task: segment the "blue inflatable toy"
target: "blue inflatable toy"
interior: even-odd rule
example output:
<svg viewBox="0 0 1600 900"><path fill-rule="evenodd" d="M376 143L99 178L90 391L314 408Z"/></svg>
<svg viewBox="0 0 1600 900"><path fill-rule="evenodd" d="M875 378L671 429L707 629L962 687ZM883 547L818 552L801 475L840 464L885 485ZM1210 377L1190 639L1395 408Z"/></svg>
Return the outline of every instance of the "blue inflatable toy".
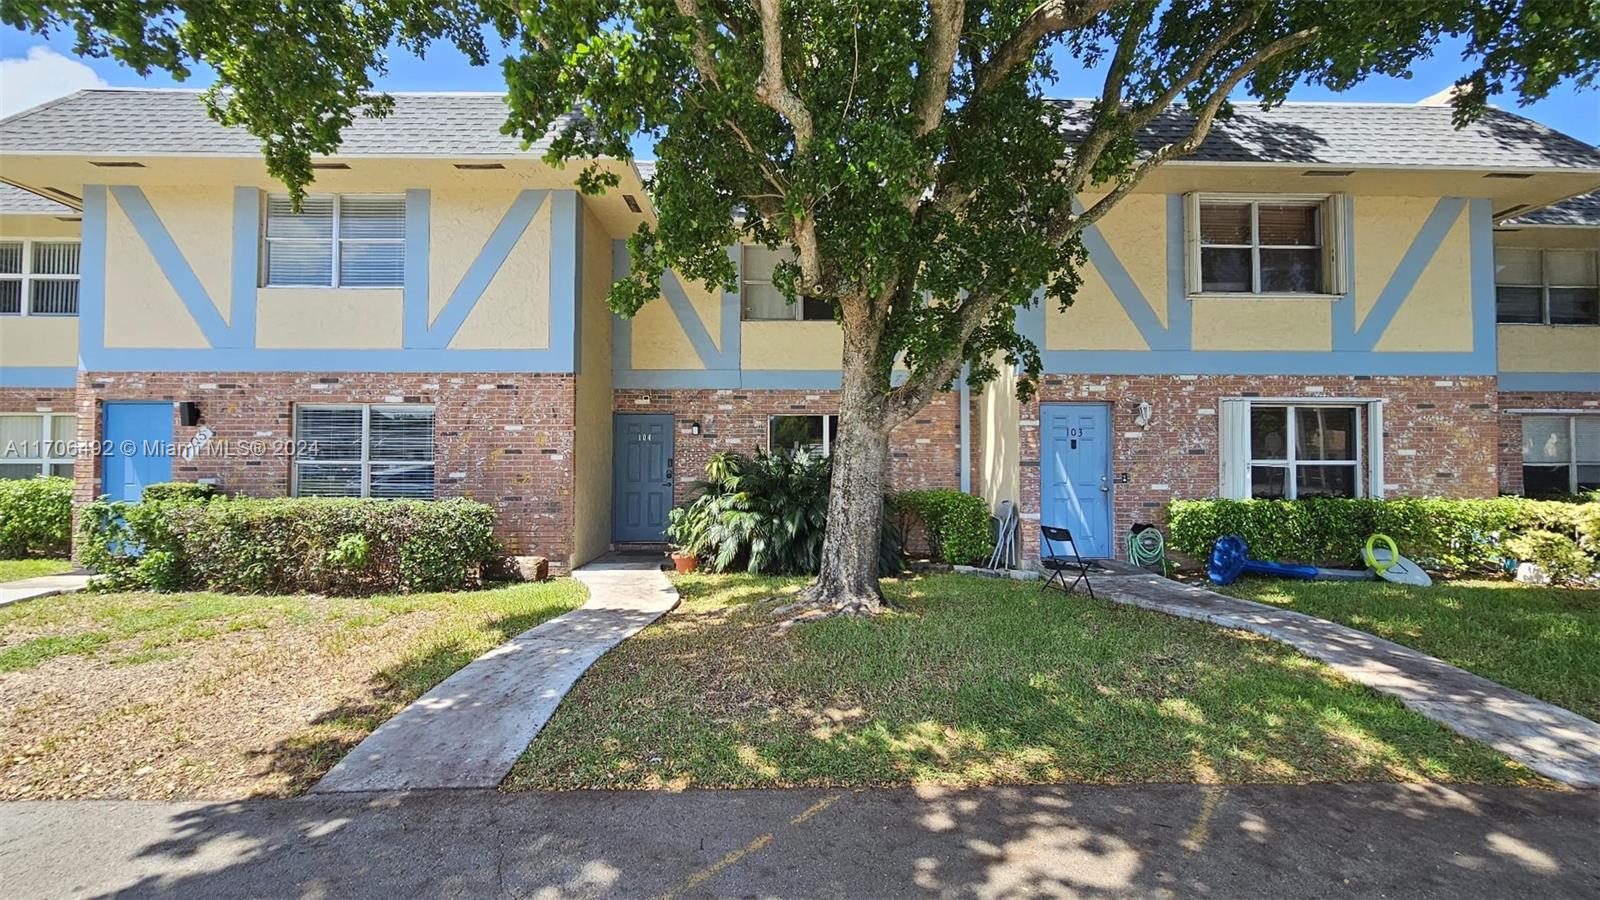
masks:
<svg viewBox="0 0 1600 900"><path fill-rule="evenodd" d="M1374 579L1374 573L1364 570L1335 569L1297 564L1257 561L1249 558L1247 543L1238 535L1227 535L1218 539L1214 546L1207 572L1209 579L1214 583L1223 585L1234 583L1245 572L1271 577L1306 580L1356 581Z"/></svg>

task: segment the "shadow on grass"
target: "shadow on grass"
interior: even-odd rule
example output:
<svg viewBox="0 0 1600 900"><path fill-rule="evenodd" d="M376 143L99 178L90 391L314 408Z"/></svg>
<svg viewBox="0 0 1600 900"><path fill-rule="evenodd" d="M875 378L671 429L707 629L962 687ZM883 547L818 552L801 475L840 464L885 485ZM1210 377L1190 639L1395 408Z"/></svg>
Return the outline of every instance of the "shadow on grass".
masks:
<svg viewBox="0 0 1600 900"><path fill-rule="evenodd" d="M366 694L312 716L306 729L266 750L246 754L252 760L264 764L263 773L288 776L283 793L296 794L304 793L369 734L411 702L491 648L568 610L564 608L542 608L498 617L473 628L471 635L458 633L375 673L368 681Z"/></svg>
<svg viewBox="0 0 1600 900"><path fill-rule="evenodd" d="M506 781L512 790L599 787L729 787L1188 781L1211 782L1438 781L1538 783L1531 773L1276 643L1103 602L951 576L888 583L900 610L872 621L843 619L818 622L783 635L769 627L775 596L799 583L730 576L684 582L685 607L600 661L567 699Z"/></svg>

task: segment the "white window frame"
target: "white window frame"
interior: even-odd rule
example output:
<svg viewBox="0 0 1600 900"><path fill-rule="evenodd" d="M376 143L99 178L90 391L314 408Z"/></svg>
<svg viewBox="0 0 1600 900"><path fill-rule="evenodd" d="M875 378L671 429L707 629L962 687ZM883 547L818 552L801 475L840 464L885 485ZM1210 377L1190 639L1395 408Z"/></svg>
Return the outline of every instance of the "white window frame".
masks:
<svg viewBox="0 0 1600 900"><path fill-rule="evenodd" d="M1600 414L1586 413L1571 414L1553 411L1529 411L1520 416L1518 426L1521 430L1523 420L1530 418L1556 418L1565 419L1567 423L1569 458L1565 464L1568 471L1568 494L1578 494L1578 470L1580 465L1595 465L1597 462L1583 462L1578 459L1577 422L1581 419L1600 420ZM1533 466L1553 467L1560 464L1551 462L1532 462ZM1524 456L1520 464L1524 469L1530 464ZM1526 495L1526 485L1524 476L1523 494Z"/></svg>
<svg viewBox="0 0 1600 900"><path fill-rule="evenodd" d="M1252 464L1285 466L1292 448L1285 448L1285 460L1256 460L1253 455L1250 430L1251 414L1254 407L1354 407L1356 411L1356 497L1383 498L1385 491L1383 421L1385 398L1359 397L1291 397L1223 397L1218 402L1219 470L1219 496L1226 499L1250 499L1253 494ZM1350 461L1296 461L1303 465L1351 465ZM1297 496L1297 489L1290 488L1285 494ZM1295 435L1291 430L1287 436L1292 441Z"/></svg>
<svg viewBox="0 0 1600 900"><path fill-rule="evenodd" d="M0 281L20 283L19 311L15 313L0 312L0 316L15 317L75 318L79 313L41 313L32 311L33 301L31 287L34 282L81 282L81 269L82 253L81 240L68 238L0 238L0 244L21 244L21 273L0 273ZM40 244L49 245L75 245L79 247L79 273L68 275L40 275L33 273L33 247ZM81 309L81 289L80 285L79 302Z"/></svg>
<svg viewBox="0 0 1600 900"><path fill-rule="evenodd" d="M296 453L292 464L291 497L325 495L301 495L299 491L301 466L347 466L359 464L361 473L361 485L360 498L371 498L371 480L373 464L382 467L403 464L405 460L380 460L375 463L371 458L371 422L373 409L400 410L411 409L428 410L433 416L435 451L428 463L435 467L433 487L429 497L408 499L436 499L438 495L437 443L437 407L430 404L307 403L294 405L290 418L295 430ZM359 459L322 460L302 459L297 450L302 439L298 432L298 415L301 410L346 410L357 409L362 410L361 433L361 451Z"/></svg>
<svg viewBox="0 0 1600 900"><path fill-rule="evenodd" d="M42 418L41 431L35 445L42 451L42 455L26 457L0 457L0 465L39 465L41 475L50 475L50 467L57 465L75 466L76 458L68 453L76 445L76 413L71 413L14 411L16 412L0 412L0 419L15 417ZM64 443L53 440L55 418L66 418L74 421L74 436ZM63 455L54 455L59 450Z"/></svg>
<svg viewBox="0 0 1600 900"><path fill-rule="evenodd" d="M833 429L832 420L838 417L837 413L796 413L772 414L768 416L766 433L767 447L769 454L778 450L792 450L788 447L774 448L772 444L772 431L777 418L822 418L823 430L822 455L830 457L833 438Z"/></svg>
<svg viewBox="0 0 1600 900"><path fill-rule="evenodd" d="M405 234L398 238L365 238L349 239L341 237L342 219L341 211L345 199L368 199L399 200L402 205L402 232L407 214L404 194L386 193L307 194L306 199L332 199L331 263L329 284L308 284L276 283L271 280L270 248L273 241L289 244L319 242L303 238L273 238L268 235L268 226L270 202L274 200L288 200L288 194L265 193L260 204L260 228L261 240L258 252L261 287L281 289L393 290L404 286L404 273L398 283L382 285L343 285L340 280L343 243L399 244L404 255Z"/></svg>
<svg viewBox="0 0 1600 900"><path fill-rule="evenodd" d="M1513 246L1495 247L1495 252L1510 251L1537 253L1539 261L1540 279L1539 284L1525 284L1501 281L1498 276L1498 267L1495 281L1496 295L1496 325L1538 325L1562 327L1591 327L1600 326L1600 321L1579 323L1552 323L1550 316L1550 293L1552 289L1600 289L1600 285L1592 284L1586 285L1556 284L1551 281L1550 268L1547 262L1547 254L1552 252L1571 253L1585 253L1595 258L1595 266L1600 272L1600 251L1577 248L1548 248ZM1499 317L1498 292L1499 287L1540 288L1540 322L1517 322L1501 321Z"/></svg>
<svg viewBox="0 0 1600 900"><path fill-rule="evenodd" d="M1257 299L1338 300L1348 292L1350 249L1347 245L1347 197L1340 193L1266 193L1193 192L1185 195L1184 215L1185 265L1186 295L1191 299ZM1260 245L1259 240L1259 205L1315 205L1319 210L1317 224L1321 255L1323 290L1318 292L1265 292L1261 290L1260 249L1313 249L1298 245ZM1251 212L1251 243L1247 245L1205 245L1238 249L1251 249L1251 291L1204 291L1200 231L1201 205L1212 204L1249 204Z"/></svg>
<svg viewBox="0 0 1600 900"><path fill-rule="evenodd" d="M755 245L741 244L740 249L739 267L740 275L740 314L741 322L833 321L832 317L825 319L804 319L805 300L801 298L785 305L792 314L784 318L751 318L747 316L744 302L745 292L748 285L773 286L771 278L752 278L747 276L750 269L746 256Z"/></svg>

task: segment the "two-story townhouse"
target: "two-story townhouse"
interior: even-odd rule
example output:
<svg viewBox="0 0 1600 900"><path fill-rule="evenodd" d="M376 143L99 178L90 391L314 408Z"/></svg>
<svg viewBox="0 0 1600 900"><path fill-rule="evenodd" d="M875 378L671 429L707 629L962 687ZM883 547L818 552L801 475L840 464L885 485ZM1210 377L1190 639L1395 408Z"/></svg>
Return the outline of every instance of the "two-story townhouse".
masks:
<svg viewBox="0 0 1600 900"><path fill-rule="evenodd" d="M1517 216L1496 226L1495 236L1500 419L1500 485L1503 492L1517 494L1556 493L1600 489L1600 191Z"/></svg>
<svg viewBox="0 0 1600 900"><path fill-rule="evenodd" d="M1134 524L1159 521L1168 501L1195 497L1490 496L1519 482L1504 478L1499 443L1502 366L1522 366L1507 383L1519 391L1563 388L1562 407L1584 407L1600 397L1600 332L1592 301L1572 301L1586 324L1528 327L1537 360L1496 350L1509 325L1497 325L1496 222L1600 186L1600 150L1498 109L1458 131L1446 106L1291 103L1267 111L1243 107L1216 128L1197 154L1165 165L1084 236L1090 262L1071 310L1035 309L1023 322L1043 351L1045 373L1034 401L1018 405L1008 384L996 384L982 397L981 488L988 498L1019 502L1026 546L1036 546L1035 521L1066 525L1085 537L1088 553L1111 556ZM1140 139L1152 148L1187 131L1187 114L1180 109L1154 124ZM1540 342L1565 341L1559 361Z"/></svg>
<svg viewBox="0 0 1600 900"><path fill-rule="evenodd" d="M711 452L831 442L841 336L825 310L785 303L771 286L772 254L734 247L740 290L723 292L668 276L660 300L625 322L604 308L606 286L628 266L623 239L652 214L639 168L609 161L622 186L604 197L579 196L571 177L497 131L505 110L497 95L401 94L389 119L358 119L338 156L319 161L311 196L298 212L264 171L254 138L208 120L195 92L104 90L83 92L0 122L0 177L83 212L75 346L49 357L34 317L0 316L0 348L28 345L27 366L0 357L0 414L77 403L78 496L135 497L143 484L169 478L214 480L230 491L260 495L471 496L497 506L508 547L576 565L616 542L660 541L666 508L684 498ZM1502 435L1501 369L1511 360L1497 349L1495 222L1600 187L1600 152L1503 112L1456 132L1446 110L1423 107L1292 104L1267 112L1241 109L1193 158L1164 167L1087 235L1090 265L1071 311L1037 308L1022 318L1047 363L1036 400L1017 404L1010 382L942 396L892 437L892 479L898 486L956 486L1017 503L1028 520L1072 525L1093 553L1113 554L1131 523L1157 520L1167 500L1198 496L1491 495L1508 480ZM1516 407L1551 412L1592 407L1600 364L1577 349L1559 365L1540 354L1517 391L1563 391ZM1178 113L1146 137L1182 124Z"/></svg>

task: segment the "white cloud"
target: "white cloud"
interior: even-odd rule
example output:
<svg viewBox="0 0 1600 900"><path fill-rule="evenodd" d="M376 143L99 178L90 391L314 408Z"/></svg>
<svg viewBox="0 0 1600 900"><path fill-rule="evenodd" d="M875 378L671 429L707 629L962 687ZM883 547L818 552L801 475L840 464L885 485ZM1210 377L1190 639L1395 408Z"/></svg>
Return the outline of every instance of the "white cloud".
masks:
<svg viewBox="0 0 1600 900"><path fill-rule="evenodd" d="M44 45L30 47L26 57L0 59L0 116L6 116L85 88L106 86L107 82L84 63L62 55Z"/></svg>

